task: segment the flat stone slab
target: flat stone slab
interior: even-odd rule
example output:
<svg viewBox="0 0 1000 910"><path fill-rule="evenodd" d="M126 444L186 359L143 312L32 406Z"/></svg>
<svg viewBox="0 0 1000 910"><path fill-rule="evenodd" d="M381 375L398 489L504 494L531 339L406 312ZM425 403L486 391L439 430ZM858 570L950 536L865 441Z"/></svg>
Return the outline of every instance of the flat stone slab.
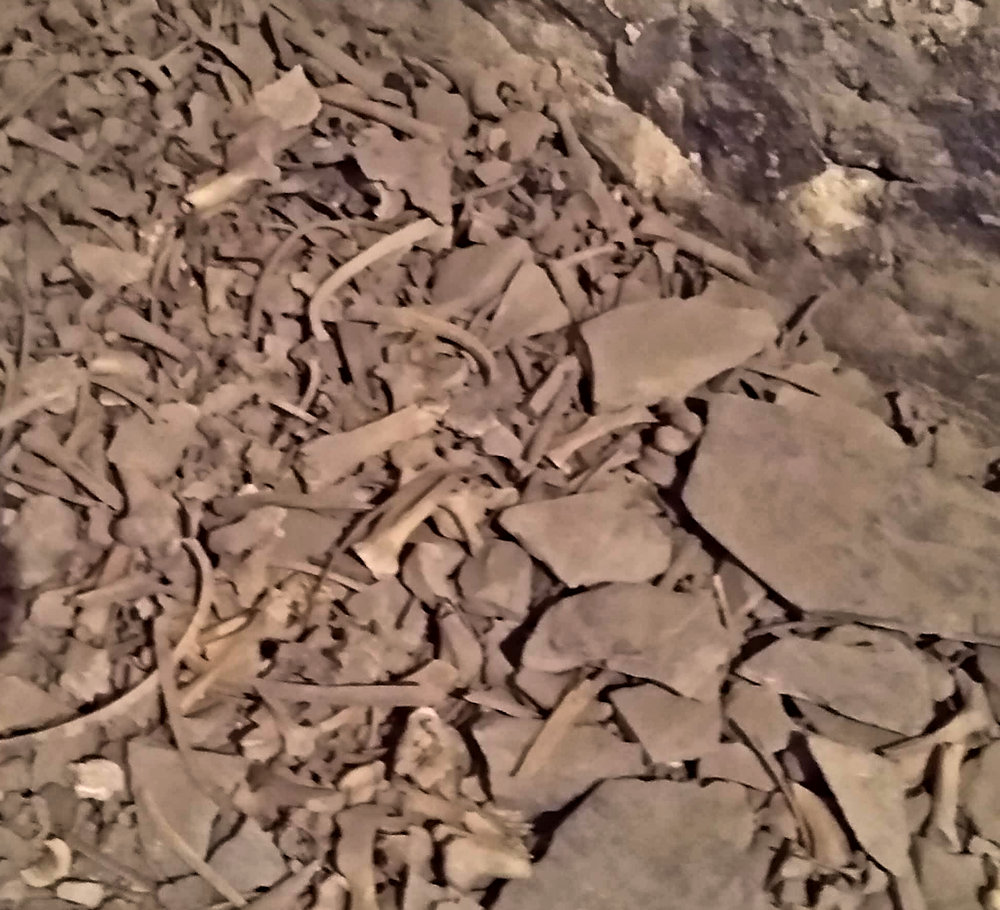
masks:
<svg viewBox="0 0 1000 910"><path fill-rule="evenodd" d="M498 910L631 910L650 907L659 910L732 910L737 907L755 910L766 903L759 883L765 869L749 849L753 824L744 789L736 784L720 783L701 788L695 784L654 781L621 780L602 783L558 829L544 858L535 865L533 879L513 882L504 887L494 907Z"/></svg>
<svg viewBox="0 0 1000 910"><path fill-rule="evenodd" d="M1000 498L972 484L946 479L913 465L910 452L873 415L850 406L816 398L788 407L725 395L712 402L705 434L682 495L694 518L761 579L806 612L856 615L914 632L956 637L1000 634L1000 613L995 604L1000 585Z"/></svg>
<svg viewBox="0 0 1000 910"><path fill-rule="evenodd" d="M581 332L589 355L593 378L595 402L601 410L612 410L633 405L647 405L664 398L683 399L698 386L722 372L743 362L764 348L777 334L777 327L769 314L761 310L733 308L694 298L686 300L671 298L632 303L617 307L584 323Z"/></svg>

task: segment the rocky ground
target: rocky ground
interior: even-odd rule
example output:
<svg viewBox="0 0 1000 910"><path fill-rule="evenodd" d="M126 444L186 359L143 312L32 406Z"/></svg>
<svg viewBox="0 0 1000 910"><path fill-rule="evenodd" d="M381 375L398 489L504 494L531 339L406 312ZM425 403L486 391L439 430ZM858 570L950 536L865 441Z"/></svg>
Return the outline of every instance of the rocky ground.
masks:
<svg viewBox="0 0 1000 910"><path fill-rule="evenodd" d="M695 6L668 20L643 6L490 4L492 24L459 0L225 0L24 0L4 20L0 145L0 906L36 910L252 907L262 910L607 910L619 907L677 910L976 910L1000 906L1000 504L996 491L988 284L961 283L958 259L932 262L933 243L963 250L968 269L984 268L988 217L968 236L918 201L958 158L922 159L896 129L946 144L953 96L894 125L831 140L820 96L826 63L809 49L838 31L800 11L793 42L775 10L749 20ZM910 60L914 81L933 60L919 23L953 24L961 9L898 24L892 60ZM871 106L886 75L876 68L848 94ZM952 178L980 199L990 188L982 174ZM800 58L811 79L779 79ZM891 26L877 10L861 30Z"/></svg>

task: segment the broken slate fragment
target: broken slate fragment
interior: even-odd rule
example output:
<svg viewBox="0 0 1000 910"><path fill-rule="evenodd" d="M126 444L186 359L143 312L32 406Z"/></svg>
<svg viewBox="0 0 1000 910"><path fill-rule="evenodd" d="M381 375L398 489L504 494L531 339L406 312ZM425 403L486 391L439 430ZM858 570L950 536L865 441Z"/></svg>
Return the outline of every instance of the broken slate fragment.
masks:
<svg viewBox="0 0 1000 910"><path fill-rule="evenodd" d="M877 751L892 743L898 743L900 739L899 733L855 720L816 703L799 698L794 698L790 700L799 716L797 725L815 734L842 744L856 747L866 751Z"/></svg>
<svg viewBox="0 0 1000 910"><path fill-rule="evenodd" d="M436 269L433 290L433 300L435 304L444 304L456 301L462 301L461 310L474 308L501 293L522 263L532 262L532 250L526 239L519 237L509 237L488 244L456 249L446 255Z"/></svg>
<svg viewBox="0 0 1000 910"><path fill-rule="evenodd" d="M566 584L574 587L607 582L639 582L648 580L665 571L671 556L671 540L645 508L627 502L618 492L606 491L572 495L556 499L527 503L507 509L500 518L501 526L516 537L531 555L542 561Z"/></svg>
<svg viewBox="0 0 1000 910"><path fill-rule="evenodd" d="M624 910L628 908L656 908L660 910L732 910L737 907L753 910L765 906L761 883L765 867L749 849L754 823L742 786L720 782L703 788L685 782L627 780L603 782L558 829L532 880L505 885L495 906L496 910Z"/></svg>
<svg viewBox="0 0 1000 910"><path fill-rule="evenodd" d="M321 110L321 98L306 77L301 65L297 65L278 79L263 87L254 94L253 103L260 114L277 122L281 129L288 130L307 125L317 118Z"/></svg>
<svg viewBox="0 0 1000 910"><path fill-rule="evenodd" d="M750 788L767 792L773 788L774 782L752 749L742 743L733 742L719 744L699 757L698 775L701 780L723 780L741 784Z"/></svg>
<svg viewBox="0 0 1000 910"><path fill-rule="evenodd" d="M904 802L904 786L895 764L889 759L812 735L808 740L810 750L856 839L875 861L897 878L912 879L913 869L909 854L910 838Z"/></svg>
<svg viewBox="0 0 1000 910"><path fill-rule="evenodd" d="M984 906L979 897L987 883L982 857L973 855L953 854L943 845L926 836L918 840L916 847L916 862L921 885L927 905L927 910L980 910Z"/></svg>
<svg viewBox="0 0 1000 910"><path fill-rule="evenodd" d="M45 726L68 715L71 711L69 706L33 683L15 676L0 676L0 686L3 692L3 697L0 701L0 732Z"/></svg>
<svg viewBox="0 0 1000 910"><path fill-rule="evenodd" d="M234 835L213 851L210 863L212 869L241 892L250 892L258 888L270 886L287 873L286 863L272 836L263 830L258 822L251 818L245 818Z"/></svg>
<svg viewBox="0 0 1000 910"><path fill-rule="evenodd" d="M995 842L1000 841L1000 742L994 742L982 750L978 756L963 767L963 803L965 812L969 815L976 830L984 837Z"/></svg>
<svg viewBox="0 0 1000 910"><path fill-rule="evenodd" d="M458 599L456 585L450 577L466 556L460 544L451 540L440 538L435 540L420 541L412 545L403 564L401 578L403 582L412 593L425 604L434 605L439 599L455 603Z"/></svg>
<svg viewBox="0 0 1000 910"><path fill-rule="evenodd" d="M738 365L761 350L777 337L777 326L765 311L724 307L695 298L688 299L670 298L628 304L597 316L584 324L581 331L591 361L594 400L600 409L614 410L632 405L648 405L665 398L682 400L700 385L725 370Z"/></svg>
<svg viewBox="0 0 1000 910"><path fill-rule="evenodd" d="M795 725L785 712L780 694L769 686L751 684L734 678L729 687L724 700L724 712L728 720L738 728L744 736L748 736L758 749L771 753L778 752L787 746L790 734L795 730Z"/></svg>
<svg viewBox="0 0 1000 910"><path fill-rule="evenodd" d="M527 748L535 741L545 722L541 720L494 715L479 721L473 728L473 735L488 765L491 791L499 807L519 809L529 815L560 809L600 780L618 777L636 777L646 769L640 745L623 742L606 729L595 725L576 725L566 732L554 757L540 769L529 774L515 774Z"/></svg>
<svg viewBox="0 0 1000 910"><path fill-rule="evenodd" d="M71 249L71 260L75 269L96 287L103 290L114 291L141 281L149 276L153 265L152 259L147 255L89 243L75 243Z"/></svg>
<svg viewBox="0 0 1000 910"><path fill-rule="evenodd" d="M922 632L960 639L969 634L1000 634L1000 617L995 608L995 594L1000 588L1000 502L995 495L969 484L936 476L928 469L912 467L909 450L892 445L881 432L857 432L877 419L844 403L811 397L808 407L787 408L733 396L720 396L711 405L706 432L682 495L694 518L754 573L795 605L808 612L856 615ZM852 412L857 421L843 419Z"/></svg>
<svg viewBox="0 0 1000 910"><path fill-rule="evenodd" d="M490 540L482 549L463 564L458 576L459 586L464 599L463 608L467 611L490 618L523 619L527 614L531 600L532 563L527 554L513 542L504 540Z"/></svg>
<svg viewBox="0 0 1000 910"><path fill-rule="evenodd" d="M715 748L721 738L721 716L718 704L705 703L677 696L651 683L638 686L618 689L609 696L627 728L634 734L653 762L667 764L693 759Z"/></svg>
<svg viewBox="0 0 1000 910"><path fill-rule="evenodd" d="M706 288L698 298L705 302L736 309L757 309L767 311L779 325L785 323L793 313L794 305L788 299L774 296L759 288L748 285L720 273L713 275Z"/></svg>
<svg viewBox="0 0 1000 910"><path fill-rule="evenodd" d="M754 655L739 667L737 672L751 681L769 685L779 692L825 705L837 712L860 721L910 736L919 734L932 721L934 706L926 665L920 656L901 643L885 635L878 637L875 646L855 646L826 639L815 640L793 637L781 639Z"/></svg>
<svg viewBox="0 0 1000 910"><path fill-rule="evenodd" d="M631 676L656 681L689 698L709 699L715 696L729 652L730 638L721 624L710 592L679 593L648 585L615 584L562 599L546 611L526 643L521 662L527 668L556 674L579 666L602 666Z"/></svg>
<svg viewBox="0 0 1000 910"><path fill-rule="evenodd" d="M404 190L414 206L426 212L443 225L451 220L451 165L443 148L419 138L400 140L395 138L390 130L383 126L374 126L363 131L355 140L354 155L360 168L370 179L383 182L390 190Z"/></svg>
<svg viewBox="0 0 1000 910"><path fill-rule="evenodd" d="M559 330L567 326L571 320L570 313L545 270L533 263L523 263L504 292L490 325L486 340L489 347L495 350L506 346L510 341Z"/></svg>

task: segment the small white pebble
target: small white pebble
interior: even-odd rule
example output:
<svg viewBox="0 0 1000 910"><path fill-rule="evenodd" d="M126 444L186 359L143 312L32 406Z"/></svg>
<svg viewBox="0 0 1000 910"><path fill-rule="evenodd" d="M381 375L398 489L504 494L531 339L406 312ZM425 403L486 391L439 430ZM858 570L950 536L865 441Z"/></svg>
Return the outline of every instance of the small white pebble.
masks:
<svg viewBox="0 0 1000 910"><path fill-rule="evenodd" d="M692 439L679 428L672 426L661 426L654 433L654 444L655 448L667 455L680 455L692 447Z"/></svg>
<svg viewBox="0 0 1000 910"><path fill-rule="evenodd" d="M101 801L108 801L116 794L123 792L125 788L125 777L123 769L111 760L98 758L75 763L72 767L76 776L75 793L80 799L93 799Z"/></svg>
<svg viewBox="0 0 1000 910"><path fill-rule="evenodd" d="M337 788L347 797L348 805L356 805L369 802L374 799L375 795L382 790L386 789L385 776L385 764L379 760L371 763L353 768L341 777L337 784Z"/></svg>
<svg viewBox="0 0 1000 910"><path fill-rule="evenodd" d="M57 898L89 908L98 908L105 898L105 886L98 882L66 880L60 883L56 889Z"/></svg>
<svg viewBox="0 0 1000 910"><path fill-rule="evenodd" d="M59 680L60 686L82 702L88 702L100 695L106 694L110 689L111 682L110 677L111 671L110 660L107 650L92 647L74 638L70 643L64 664L65 668Z"/></svg>
<svg viewBox="0 0 1000 910"><path fill-rule="evenodd" d="M72 851L66 843L58 838L49 838L44 843L46 851L34 864L21 870L20 875L23 882L33 888L45 888L64 878L70 871L72 864Z"/></svg>
<svg viewBox="0 0 1000 910"><path fill-rule="evenodd" d="M138 599L134 602L133 607L136 611L140 619L145 620L151 620L157 613L157 607L155 602L149 597L143 597Z"/></svg>
<svg viewBox="0 0 1000 910"><path fill-rule="evenodd" d="M487 133L487 146L489 150L495 152L499 150L503 144L508 138L506 131L500 127L494 127Z"/></svg>

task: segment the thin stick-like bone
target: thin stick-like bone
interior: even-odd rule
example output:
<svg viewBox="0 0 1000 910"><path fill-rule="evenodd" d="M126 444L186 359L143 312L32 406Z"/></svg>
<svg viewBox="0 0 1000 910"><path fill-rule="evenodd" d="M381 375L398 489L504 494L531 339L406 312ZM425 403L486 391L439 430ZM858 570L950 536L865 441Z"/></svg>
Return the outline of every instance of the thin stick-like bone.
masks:
<svg viewBox="0 0 1000 910"><path fill-rule="evenodd" d="M238 907L245 907L248 903L241 893L197 854L194 850L170 824L163 811L148 788L140 787L137 795L141 803L171 849L197 874L234 905Z"/></svg>
<svg viewBox="0 0 1000 910"><path fill-rule="evenodd" d="M760 280L754 273L750 265L739 256L689 232L673 224L666 215L660 212L654 212L645 216L636 229L637 236L668 240L674 243L677 247L749 286L760 286Z"/></svg>
<svg viewBox="0 0 1000 910"><path fill-rule="evenodd" d="M49 462L115 512L121 511L124 507L124 498L120 490L112 483L90 469L64 447L52 431L44 426L39 426L21 437L21 445L28 451Z"/></svg>
<svg viewBox="0 0 1000 910"><path fill-rule="evenodd" d="M580 449L599 438L636 425L652 423L654 419L648 409L638 406L632 406L623 410L596 415L586 419L583 424L569 433L555 445L547 449L546 456L554 465L563 470L568 470L570 458Z"/></svg>
<svg viewBox="0 0 1000 910"><path fill-rule="evenodd" d="M267 281L275 272L297 242L312 232L322 230L334 230L346 235L346 223L332 219L324 218L312 221L295 229L279 243L263 266L255 284L247 317L249 338L253 343L259 339L263 314L264 294L267 287Z"/></svg>
<svg viewBox="0 0 1000 910"><path fill-rule="evenodd" d="M549 716L538 734L524 753L513 773L513 777L525 778L540 771L554 756L566 735L604 687L608 684L611 675L602 671L592 678L583 680L566 694Z"/></svg>
<svg viewBox="0 0 1000 910"><path fill-rule="evenodd" d="M179 361L186 361L193 355L189 348L163 329L147 320L130 308L118 305L105 316L104 325L106 331L113 331L121 335L148 345Z"/></svg>
<svg viewBox="0 0 1000 910"><path fill-rule="evenodd" d="M307 304L307 315L313 336L320 341L331 340L323 324L328 306L340 288L363 271L381 259L408 250L440 228L432 219L420 219L384 237L337 269L319 286Z"/></svg>
<svg viewBox="0 0 1000 910"><path fill-rule="evenodd" d="M81 734L94 725L119 717L134 706L155 695L160 686L159 671L155 670L141 682L116 700L91 713L77 716L57 725L30 732L0 738L0 746L18 743L31 743L38 744L57 739L67 739ZM191 621L173 651L175 660L191 658L200 631L207 623L214 596L214 584L211 566L201 545L196 540L183 540L184 544L199 570L199 594Z"/></svg>
<svg viewBox="0 0 1000 910"><path fill-rule="evenodd" d="M321 99L331 105L380 122L411 136L422 139L433 144L443 143L443 133L438 127L415 118L389 105L370 100L358 92L351 90L349 86L338 84L319 89L318 93Z"/></svg>
<svg viewBox="0 0 1000 910"><path fill-rule="evenodd" d="M429 333L452 342L468 351L480 368L485 383L489 384L496 371L496 360L492 353L477 337L467 330L453 324L442 318L411 308L388 307L375 304L361 304L346 311L343 318L350 321L371 322L384 326Z"/></svg>

